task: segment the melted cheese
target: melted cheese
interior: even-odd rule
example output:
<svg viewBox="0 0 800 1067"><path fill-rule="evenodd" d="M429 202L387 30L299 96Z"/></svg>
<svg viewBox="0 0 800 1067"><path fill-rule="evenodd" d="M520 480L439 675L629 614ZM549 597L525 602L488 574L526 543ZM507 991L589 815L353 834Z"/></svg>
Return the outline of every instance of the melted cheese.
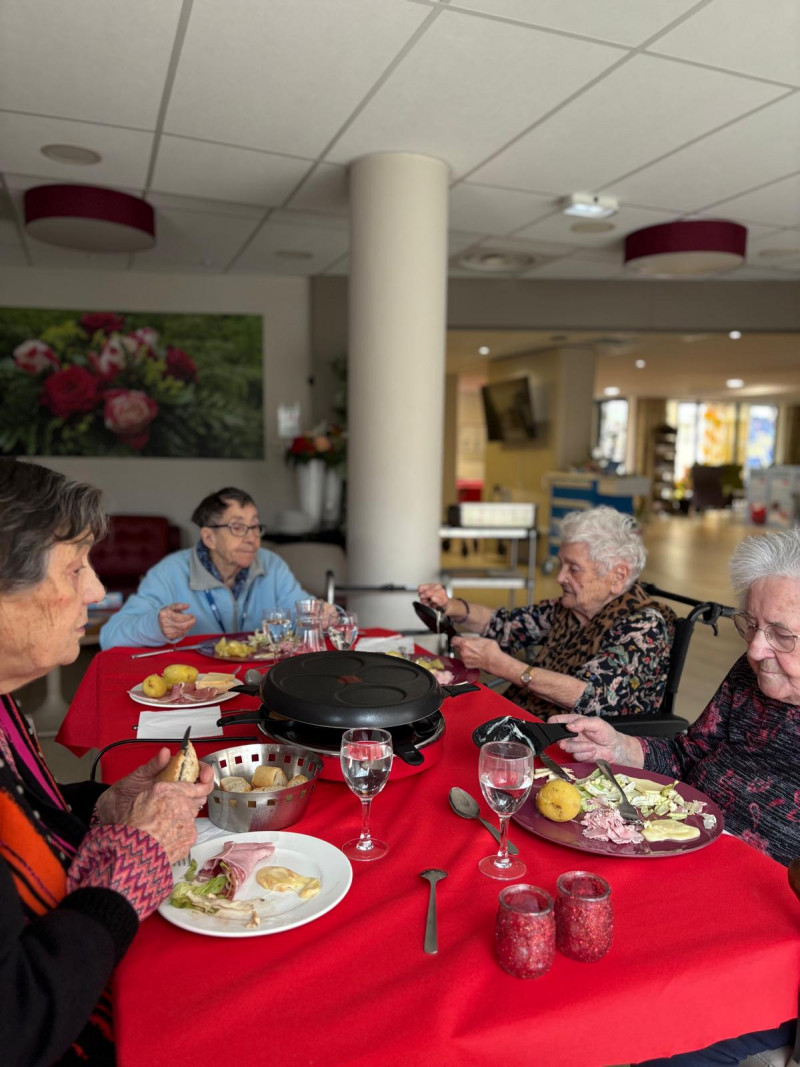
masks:
<svg viewBox="0 0 800 1067"><path fill-rule="evenodd" d="M678 841L689 841L700 837L700 829L684 822L668 819L659 819L645 822L642 831L647 841L652 842L673 840Z"/></svg>
<svg viewBox="0 0 800 1067"><path fill-rule="evenodd" d="M647 779L629 777L629 780L633 785L636 791L642 794L660 793L664 786L660 784Z"/></svg>
<svg viewBox="0 0 800 1067"><path fill-rule="evenodd" d="M257 881L265 890L283 893L294 891L302 899L309 899L315 896L320 892L321 884L319 879L311 877L305 877L285 867L279 866L268 866L260 869L257 873Z"/></svg>

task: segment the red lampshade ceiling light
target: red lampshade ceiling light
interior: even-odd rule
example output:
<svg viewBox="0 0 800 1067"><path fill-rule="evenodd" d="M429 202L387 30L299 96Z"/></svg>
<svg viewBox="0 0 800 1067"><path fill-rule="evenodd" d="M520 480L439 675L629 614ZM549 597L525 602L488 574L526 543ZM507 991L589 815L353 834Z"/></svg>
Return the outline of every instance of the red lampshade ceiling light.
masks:
<svg viewBox="0 0 800 1067"><path fill-rule="evenodd" d="M625 238L625 266L634 271L648 275L679 276L728 271L739 267L745 260L747 229L740 224L724 220L686 220L651 226L633 232Z"/></svg>
<svg viewBox="0 0 800 1067"><path fill-rule="evenodd" d="M44 242L79 251L94 253L128 253L145 251L155 245L155 216L152 206L138 197L106 188L82 185L56 184L35 187L26 191L24 199L26 229L30 235Z"/></svg>

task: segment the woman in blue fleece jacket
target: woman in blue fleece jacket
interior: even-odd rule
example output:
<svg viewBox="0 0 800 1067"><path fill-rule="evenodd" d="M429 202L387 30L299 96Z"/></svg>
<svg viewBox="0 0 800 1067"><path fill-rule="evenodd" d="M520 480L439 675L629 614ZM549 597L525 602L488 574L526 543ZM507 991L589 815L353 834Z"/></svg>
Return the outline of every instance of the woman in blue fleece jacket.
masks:
<svg viewBox="0 0 800 1067"><path fill-rule="evenodd" d="M308 596L280 556L259 547L262 529L253 499L237 488L225 488L204 498L191 517L200 528L200 539L195 547L170 554L148 571L137 591L100 630L100 644L103 649L119 646L156 646L193 634L227 634L258 629L266 613L279 608L294 613L295 602Z"/></svg>

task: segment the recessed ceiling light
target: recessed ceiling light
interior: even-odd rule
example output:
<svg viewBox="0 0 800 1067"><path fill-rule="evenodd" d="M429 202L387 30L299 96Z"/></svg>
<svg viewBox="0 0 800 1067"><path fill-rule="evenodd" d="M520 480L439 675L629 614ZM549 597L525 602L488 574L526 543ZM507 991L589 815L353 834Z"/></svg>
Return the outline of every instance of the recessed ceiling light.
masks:
<svg viewBox="0 0 800 1067"><path fill-rule="evenodd" d="M644 369L646 366L646 361L643 359L636 359L635 362L635 367L638 369Z"/></svg>
<svg viewBox="0 0 800 1067"><path fill-rule="evenodd" d="M100 154L90 149L75 145L65 144L51 144L43 146L40 150L46 157L57 162L82 166L94 165L100 162L102 158Z"/></svg>
<svg viewBox="0 0 800 1067"><path fill-rule="evenodd" d="M534 265L535 261L533 256L523 253L511 253L487 250L475 249L460 256L457 261L459 265L471 270L487 273L519 273L528 269Z"/></svg>
<svg viewBox="0 0 800 1067"><path fill-rule="evenodd" d="M490 347L483 345L485 346L480 346L478 350L479 354L485 356L490 354Z"/></svg>
<svg viewBox="0 0 800 1067"><path fill-rule="evenodd" d="M620 387L610 386L604 388L603 392L606 396L610 397L614 397L620 395Z"/></svg>
<svg viewBox="0 0 800 1067"><path fill-rule="evenodd" d="M785 247L783 248L771 248L763 249L757 253L759 257L771 259L786 258L800 255L800 247Z"/></svg>
<svg viewBox="0 0 800 1067"><path fill-rule="evenodd" d="M607 222L588 220L575 223L570 226L570 230L575 233L582 234L597 234L612 231L616 228L615 224Z"/></svg>
<svg viewBox="0 0 800 1067"><path fill-rule="evenodd" d="M571 194L562 201L562 213L586 219L603 219L615 215L618 210L618 202L616 198L608 196L601 196L590 193L577 192Z"/></svg>
<svg viewBox="0 0 800 1067"><path fill-rule="evenodd" d="M283 249L275 251L274 255L279 258L294 260L307 260L313 258L313 253L304 250Z"/></svg>
<svg viewBox="0 0 800 1067"><path fill-rule="evenodd" d="M731 330L728 335L730 339L735 340L741 339L742 335L740 331L736 330Z"/></svg>
<svg viewBox="0 0 800 1067"><path fill-rule="evenodd" d="M745 385L744 380L737 378L733 378L726 380L726 386L731 389L740 389Z"/></svg>

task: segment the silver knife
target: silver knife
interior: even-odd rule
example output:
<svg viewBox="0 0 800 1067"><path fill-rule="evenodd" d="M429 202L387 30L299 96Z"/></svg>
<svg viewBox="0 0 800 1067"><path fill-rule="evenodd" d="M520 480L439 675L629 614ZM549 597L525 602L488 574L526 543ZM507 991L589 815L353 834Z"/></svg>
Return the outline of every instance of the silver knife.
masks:
<svg viewBox="0 0 800 1067"><path fill-rule="evenodd" d="M131 654L131 659L139 659L171 652L177 652L189 650L195 650L204 646L208 642L202 642L194 645L175 645L153 651L142 653Z"/></svg>
<svg viewBox="0 0 800 1067"><path fill-rule="evenodd" d="M547 768L558 777L571 783L573 782L573 778L555 761L540 751L537 756Z"/></svg>

